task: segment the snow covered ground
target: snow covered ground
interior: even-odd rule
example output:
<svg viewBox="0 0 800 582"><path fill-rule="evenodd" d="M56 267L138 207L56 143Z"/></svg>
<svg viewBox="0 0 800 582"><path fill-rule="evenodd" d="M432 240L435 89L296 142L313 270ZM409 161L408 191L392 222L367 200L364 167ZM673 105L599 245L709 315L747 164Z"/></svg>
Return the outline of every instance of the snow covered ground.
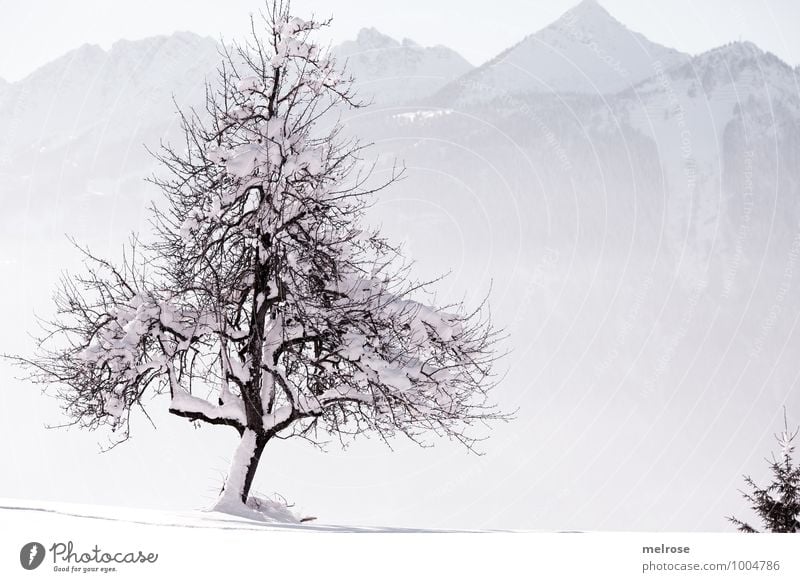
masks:
<svg viewBox="0 0 800 582"><path fill-rule="evenodd" d="M32 501L0 498L0 581L70 579L81 580L237 580L257 574L261 580L297 580L324 579L328 581L421 580L615 580L623 582L648 577L642 569L665 563L728 564L736 560L761 559L780 562L780 568L769 572L770 581L797 580L796 543L793 536L763 535L754 536L677 533L592 533L569 536L553 532L500 532L484 535L463 531L441 535L435 530L342 527L318 525L261 524L218 514L199 512L171 512ZM686 547L689 551L679 554L646 554L644 547ZM752 570L723 572L725 581L757 579ZM30 558L32 546L36 546L34 573L23 569ZM380 535L386 532L403 532L407 535Z"/></svg>
<svg viewBox="0 0 800 582"><path fill-rule="evenodd" d="M73 526L82 531L89 531L99 523L116 523L123 527L139 525L182 528L205 528L243 531L256 530L357 533L457 533L500 531L496 530L457 530L356 526L345 526L321 523L316 520L303 523L293 523L278 521L259 521L212 511L165 511L137 508L0 498L0 522L6 530L12 524L46 524L50 526Z"/></svg>
<svg viewBox="0 0 800 582"><path fill-rule="evenodd" d="M451 532L394 528L344 527L322 524L261 523L212 512L171 512L118 507L56 503L0 498L0 580L16 581L33 577L39 580L60 579L66 576L76 579L142 580L148 578L162 580L194 579L203 580L235 579L258 572L268 580L301 573L300 580L324 575L327 580L359 580L374 579L376 571L385 571L380 579L403 579L428 564L453 572L453 566L439 557L440 548L429 545L429 535L400 536L414 547L415 559L391 564L391 570L386 572L388 556L396 546L396 536L373 535L383 533L449 533L447 545L466 537L484 538L468 532ZM32 545L38 545L32 574L23 569L30 558ZM491 563L483 565L488 576ZM360 533L355 546L353 533Z"/></svg>

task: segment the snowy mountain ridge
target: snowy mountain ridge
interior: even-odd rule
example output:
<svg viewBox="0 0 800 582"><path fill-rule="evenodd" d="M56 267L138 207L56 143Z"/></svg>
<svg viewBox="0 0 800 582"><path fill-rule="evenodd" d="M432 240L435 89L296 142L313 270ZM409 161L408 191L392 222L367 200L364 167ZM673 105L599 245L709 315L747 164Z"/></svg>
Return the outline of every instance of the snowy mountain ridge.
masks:
<svg viewBox="0 0 800 582"><path fill-rule="evenodd" d="M398 41L372 28L363 28L354 40L344 42L332 49L356 79L358 93L377 107L421 102L432 96L432 103L446 107L490 102L499 97L534 95L606 96L634 89L639 93L658 83L659 72L677 70L672 76L696 77L708 91L712 84L724 86L754 68L769 66L769 81L790 96L797 88L796 73L788 65L750 43L733 43L693 57L651 42L638 33L628 30L594 0L585 0L550 25L529 36L476 69L454 51L444 46L423 47L408 38ZM13 138L16 148L32 145L48 148L73 140L93 127L103 133L105 142L112 138L125 139L149 123L162 127L174 121L172 97L186 106L196 105L202 98L204 81L213 74L219 59L219 44L213 39L186 32L134 41L119 40L107 51L96 45L84 45L47 64L16 83L0 82L0 131Z"/></svg>
<svg viewBox="0 0 800 582"><path fill-rule="evenodd" d="M456 82L442 91L452 99L487 100L501 94L546 93L611 94L627 88L652 75L652 62L659 61L669 68L688 61L689 56L676 50L653 43L640 34L627 28L593 0L584 0L550 25L527 37L467 75L462 83ZM480 94L461 89L465 83L486 87Z"/></svg>
<svg viewBox="0 0 800 582"><path fill-rule="evenodd" d="M710 94L717 90L735 85L740 88L767 83L778 92L772 97L789 98L798 96L798 79L794 70L787 64L774 54L762 50L752 42L732 42L699 54L685 65L675 68L671 73L674 78L694 78L701 82L703 91Z"/></svg>
<svg viewBox="0 0 800 582"><path fill-rule="evenodd" d="M372 97L378 106L408 102L427 97L474 67L456 52L444 46L424 47L407 38L398 41L372 28L363 28L354 41L347 41L335 47L332 52L342 63L346 63L347 69L355 77L357 90L368 97Z"/></svg>
<svg viewBox="0 0 800 582"><path fill-rule="evenodd" d="M38 147L50 147L78 137L93 128L105 135L104 139L126 139L143 126L170 119L174 111L172 95L180 102L197 103L203 94L205 78L215 67L219 58L217 41L190 33L178 33L168 36L154 37L138 41L118 41L107 51L96 45L84 45L43 66L21 80L8 86L5 99L0 104L0 131L13 134L16 148L36 143Z"/></svg>
<svg viewBox="0 0 800 582"><path fill-rule="evenodd" d="M205 80L214 76L220 57L220 44L213 39L188 32L177 32L171 35L152 37L134 41L122 40L115 42L107 52L97 45L85 44L48 63L15 83L0 82L0 130L17 150L32 146L49 149L71 142L90 131L102 132L104 141L127 140L145 125L155 125L162 132L165 126L174 124L174 99L183 106L193 106L202 102ZM471 68L470 64L454 51L442 46L424 48L408 39L399 42L372 29L363 29L355 41L345 42L333 49L334 55L348 62L350 72L355 76L360 96L380 104L395 103L426 97Z"/></svg>

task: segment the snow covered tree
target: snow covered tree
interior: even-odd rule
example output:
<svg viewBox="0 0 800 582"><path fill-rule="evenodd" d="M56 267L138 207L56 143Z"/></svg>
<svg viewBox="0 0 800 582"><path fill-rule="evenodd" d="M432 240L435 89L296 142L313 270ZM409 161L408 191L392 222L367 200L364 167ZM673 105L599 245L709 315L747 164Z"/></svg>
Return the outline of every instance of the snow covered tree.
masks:
<svg viewBox="0 0 800 582"><path fill-rule="evenodd" d="M780 458L773 458L769 463L773 478L773 482L763 488L758 486L750 476L744 476L750 492L742 494L762 521L764 531L776 533L800 533L800 466L793 464L794 441L799 431L790 432L785 418L785 429L776 438L781 448ZM741 532L756 533L760 530L734 517L727 518L737 526Z"/></svg>
<svg viewBox="0 0 800 582"><path fill-rule="evenodd" d="M76 277L65 276L56 295L57 314L48 323L36 356L25 360L34 381L55 386L72 423L91 429L110 427L118 440L128 439L130 414L151 401L151 393L166 395L172 415L233 428L241 438L216 509L235 512L246 504L262 451L271 439L298 436L317 442L371 431L385 439L399 432L420 443L428 431L474 446L473 424L504 417L490 401L497 336L482 305L470 311L461 304L431 307L431 282L414 282L400 249L363 225L364 214L376 192L397 180L397 168L379 183L362 157L365 145L345 135L337 114L345 108L361 106L354 98L352 80L314 40L315 32L329 23L291 17L288 2L272 1L254 22L248 41L225 48L217 80L207 86L206 112L180 112L185 141L179 148L164 144L156 154L163 167L152 180L165 196L152 207L154 231L147 243L134 238L119 265L85 252L86 272Z"/></svg>

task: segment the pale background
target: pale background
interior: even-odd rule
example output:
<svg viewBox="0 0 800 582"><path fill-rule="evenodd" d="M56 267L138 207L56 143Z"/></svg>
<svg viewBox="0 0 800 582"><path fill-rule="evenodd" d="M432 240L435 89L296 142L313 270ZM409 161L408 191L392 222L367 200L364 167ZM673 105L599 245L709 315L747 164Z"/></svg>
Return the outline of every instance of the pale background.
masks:
<svg viewBox="0 0 800 582"><path fill-rule="evenodd" d="M725 515L748 516L738 493L744 471L760 479L786 404L795 424L800 420L796 382L800 373L795 239L798 221L797 151L770 137L780 115L790 143L798 144L792 77L783 68L789 88L785 102L765 110L756 165L756 211L741 254L736 254L737 204L722 208L742 170L729 164L714 177L732 134L715 133L713 111L700 108L689 121L696 149L706 153L710 168L686 236L671 231L670 216L684 217L679 184L662 190L629 183L627 175L644 167L621 154L652 151L626 132L611 138L586 122L573 142L563 141L573 169L561 182L515 129L459 105L451 106L462 125L487 131L488 140L470 141L458 125L395 129L392 107L371 109L354 120L385 151L409 161L410 180L380 200L375 215L392 238L406 241L423 274L451 271L442 294L476 300L490 288L495 319L509 331L507 375L497 396L505 409L519 408L516 421L495 428L478 458L447 442L425 450L398 439L392 452L374 439L322 453L302 443L276 443L264 454L255 489L280 493L326 523L440 527L610 530L730 530ZM131 228L146 228L144 188L136 171L119 182L124 166L142 167L146 116L137 109L123 120L131 124L130 137L111 142L119 127L107 127L87 151L53 142L19 156L14 144L29 128L9 122L2 140L0 256L0 351L29 350L34 312L47 313L49 293L61 269L75 265L75 255L64 243L65 231L112 256ZM105 435L43 428L61 421L54 401L14 378L14 371L0 363L0 496L172 509L209 506L217 493L236 440L234 432L214 427L197 428L164 412L165 402L156 400L150 410L159 430L137 417L132 440L107 453L97 453ZM258 2L0 2L0 77L13 82L86 42L108 49L115 41L183 31L228 39L238 36ZM332 43L354 38L361 27L372 26L393 37L449 46L476 66L558 18L573 2L453 2L411 0L403 2L295 2L295 13L335 14ZM800 4L790 1L602 1L616 19L655 42L694 54L740 39L751 41L794 67L800 63ZM48 126L71 125L73 111L58 109L63 95L76 94L67 77L53 94L43 96L35 84L26 98L41 106ZM651 130L661 165L680 157L680 142ZM666 258L664 241L673 241L678 257L710 254L704 272ZM152 103L176 91L179 99L198 87L180 85L188 75L175 70ZM93 89L87 89L74 118L92 118ZM718 289L734 258L743 264L730 289ZM87 185L73 181L73 172L91 166L94 178ZM573 111L548 113L547 120L571 119ZM646 110L649 121L663 118L661 106ZM708 241L698 234L704 220L711 225ZM124 85L119 103L134 108Z"/></svg>

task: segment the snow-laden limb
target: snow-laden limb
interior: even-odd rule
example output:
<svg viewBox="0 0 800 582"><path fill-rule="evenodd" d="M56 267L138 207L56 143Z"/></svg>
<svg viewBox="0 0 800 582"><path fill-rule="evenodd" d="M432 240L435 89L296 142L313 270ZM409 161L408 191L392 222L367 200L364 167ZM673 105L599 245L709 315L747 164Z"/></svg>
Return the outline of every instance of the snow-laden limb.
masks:
<svg viewBox="0 0 800 582"><path fill-rule="evenodd" d="M401 173L393 170L384 183L376 180L363 162L364 146L344 136L336 118L343 107L358 107L351 80L313 37L327 22L293 18L286 2L271 2L246 43L229 45L216 82L209 84L205 111L180 114L185 140L176 148L165 143L157 155L162 169L152 180L163 192L165 204L155 207L153 242L143 247L134 242L119 266L86 252L87 274L65 279L57 296L58 312L32 364L36 381L58 384L67 413L82 427L110 426L126 439L131 411L150 402L149 391L169 396L169 412L186 419L234 427L242 437L220 503L228 510L245 507L263 447L272 439L299 436L317 444L373 431L385 440L399 432L420 443L428 431L458 440L471 448L478 437L471 428L504 417L490 402L497 335L482 308L470 310L459 304L440 307L429 305L431 283L414 281L399 249L362 223L374 193L391 184Z"/></svg>
<svg viewBox="0 0 800 582"><path fill-rule="evenodd" d="M194 420L202 420L211 424L225 424L241 429L246 425L246 419L243 408L238 402L226 402L219 405L215 405L203 399L190 394L181 388L177 388L173 393L170 402L169 411L173 414Z"/></svg>
<svg viewBox="0 0 800 582"><path fill-rule="evenodd" d="M291 405L283 405L263 415L262 426L265 431L274 431L276 428L285 424L291 419L293 412L297 409Z"/></svg>

